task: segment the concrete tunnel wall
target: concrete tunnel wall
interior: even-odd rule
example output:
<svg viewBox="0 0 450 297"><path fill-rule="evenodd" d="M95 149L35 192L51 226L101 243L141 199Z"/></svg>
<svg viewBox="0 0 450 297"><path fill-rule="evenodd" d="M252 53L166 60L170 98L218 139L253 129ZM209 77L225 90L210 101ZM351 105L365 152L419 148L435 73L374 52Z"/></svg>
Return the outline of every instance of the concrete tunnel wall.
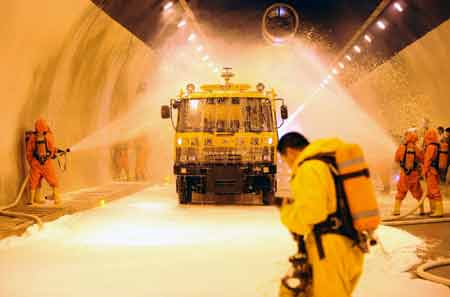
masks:
<svg viewBox="0 0 450 297"><path fill-rule="evenodd" d="M423 137L423 118L429 119L431 127L443 126L450 127L450 21L446 21L417 41L401 51L391 59L363 77L349 88L350 93L359 105L399 143L407 129L411 127L420 128L419 132ZM385 186L392 185L393 168L398 168L394 165L393 158L376 164L373 168L381 177Z"/></svg>
<svg viewBox="0 0 450 297"><path fill-rule="evenodd" d="M36 117L43 116L48 119L56 135L57 144L61 147L71 146L112 120L123 114L135 103L137 90L148 75L152 60L151 50L140 41L87 0L41 1L16 0L3 3L0 15L3 23L0 29L3 44L0 48L0 88L3 112L0 121L3 135L0 139L0 206L13 201L27 172L27 165L24 158L24 131L32 129ZM390 61L379 67L351 87L351 93L369 114L394 135L400 135L404 129L412 125L418 125L423 117L431 118L433 125L441 124L450 126L450 66L450 20L401 52ZM69 159L69 171L63 174L58 170L62 192L105 183L111 180L110 165L110 149L104 148L73 154Z"/></svg>
<svg viewBox="0 0 450 297"><path fill-rule="evenodd" d="M59 147L67 147L73 145L92 132L125 112L135 101L137 91L144 78L150 62L151 52L149 48L101 11L88 0L47 0L41 1L16 0L2 2L0 34L3 43L0 49L0 90L2 106L0 148L0 205L4 205L14 200L28 169L24 156L24 131L33 129L34 122L40 115L48 119ZM69 159L69 170L63 174L58 168L62 192L95 185L110 181L110 149L105 148L72 154Z"/></svg>
<svg viewBox="0 0 450 297"><path fill-rule="evenodd" d="M372 72L365 76L350 88L352 95L362 107L399 141L405 130L413 126L420 128L424 118L430 119L430 126L435 127L441 126L450 127L450 20L448 20L400 52L390 60L377 68Z"/></svg>

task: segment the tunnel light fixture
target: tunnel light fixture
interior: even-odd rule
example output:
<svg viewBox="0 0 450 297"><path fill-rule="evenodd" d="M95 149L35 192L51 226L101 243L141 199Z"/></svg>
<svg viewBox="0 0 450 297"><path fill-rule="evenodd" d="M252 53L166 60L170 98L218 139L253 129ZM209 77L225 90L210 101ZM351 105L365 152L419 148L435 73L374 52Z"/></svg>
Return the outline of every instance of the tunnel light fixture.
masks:
<svg viewBox="0 0 450 297"><path fill-rule="evenodd" d="M186 20L182 20L178 23L177 27L180 28L184 27L187 23Z"/></svg>
<svg viewBox="0 0 450 297"><path fill-rule="evenodd" d="M167 11L173 7L173 2L171 1L167 3L166 3L163 8L165 12L166 11Z"/></svg>
<svg viewBox="0 0 450 297"><path fill-rule="evenodd" d="M329 83L328 79L325 79L323 82L324 86L328 84Z"/></svg>
<svg viewBox="0 0 450 297"><path fill-rule="evenodd" d="M339 73L337 69L335 67L334 69L333 67L332 72L334 75L338 75Z"/></svg>
<svg viewBox="0 0 450 297"><path fill-rule="evenodd" d="M348 61L352 61L352 59L350 55L346 55L345 57Z"/></svg>
<svg viewBox="0 0 450 297"><path fill-rule="evenodd" d="M332 78L333 78L331 74L327 76L327 80L332 80Z"/></svg>
<svg viewBox="0 0 450 297"><path fill-rule="evenodd" d="M193 41L196 39L196 34L195 33L191 33L188 38L188 41L192 42Z"/></svg>
<svg viewBox="0 0 450 297"><path fill-rule="evenodd" d="M206 55L202 57L202 61L208 61L209 60L209 56L207 55Z"/></svg>
<svg viewBox="0 0 450 297"><path fill-rule="evenodd" d="M377 22L378 29L379 27L381 30L385 30L386 29L386 25L382 20L380 20L378 21Z"/></svg>
<svg viewBox="0 0 450 297"><path fill-rule="evenodd" d="M208 67L212 68L214 65L211 61L209 64L208 62Z"/></svg>
<svg viewBox="0 0 450 297"><path fill-rule="evenodd" d="M202 52L204 48L202 45L200 45L197 47L197 51L199 52Z"/></svg>
<svg viewBox="0 0 450 297"><path fill-rule="evenodd" d="M368 41L366 42L371 43L372 41L371 35L370 37L367 33L364 37L365 41Z"/></svg>
<svg viewBox="0 0 450 297"><path fill-rule="evenodd" d="M341 69L344 69L345 67L345 65L341 62L338 63L338 64Z"/></svg>
<svg viewBox="0 0 450 297"><path fill-rule="evenodd" d="M219 68L217 66L213 71L215 72L213 73L218 73L219 72Z"/></svg>
<svg viewBox="0 0 450 297"><path fill-rule="evenodd" d="M355 45L354 48L355 52L360 53L362 52L361 48L357 45Z"/></svg>
<svg viewBox="0 0 450 297"><path fill-rule="evenodd" d="M397 2L394 4L394 8L399 12L403 12L404 9L403 8L401 4Z"/></svg>

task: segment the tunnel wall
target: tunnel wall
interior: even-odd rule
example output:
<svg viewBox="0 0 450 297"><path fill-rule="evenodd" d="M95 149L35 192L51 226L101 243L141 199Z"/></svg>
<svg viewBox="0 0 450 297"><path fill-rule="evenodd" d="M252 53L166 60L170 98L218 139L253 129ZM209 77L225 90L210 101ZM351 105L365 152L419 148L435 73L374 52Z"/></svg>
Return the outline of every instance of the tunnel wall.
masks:
<svg viewBox="0 0 450 297"><path fill-rule="evenodd" d="M126 112L134 102L151 60L151 50L101 11L88 0L46 0L40 1L18 0L2 1L0 12L1 23L0 32L2 45L0 49L0 90L2 106L0 148L0 205L4 205L14 200L20 185L28 172L28 167L24 158L24 131L33 129L33 122L41 116L48 120L56 138L56 142L59 147L68 147L75 144L106 123ZM68 161L68 170L64 173L58 169L62 191L66 191L96 185L110 181L111 154L108 148L77 152L70 155Z"/></svg>
<svg viewBox="0 0 450 297"><path fill-rule="evenodd" d="M400 52L390 60L379 67L353 85L350 89L353 96L360 105L398 140L407 128L414 127L421 128L424 117L429 119L432 127L442 126L450 128L450 19L426 35Z"/></svg>

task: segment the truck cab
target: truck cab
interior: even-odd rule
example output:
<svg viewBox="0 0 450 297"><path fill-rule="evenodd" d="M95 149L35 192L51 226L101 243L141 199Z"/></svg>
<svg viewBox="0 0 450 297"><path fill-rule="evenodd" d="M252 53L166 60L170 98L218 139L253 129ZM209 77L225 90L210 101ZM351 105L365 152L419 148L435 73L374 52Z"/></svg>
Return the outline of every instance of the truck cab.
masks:
<svg viewBox="0 0 450 297"><path fill-rule="evenodd" d="M287 120L287 108L284 104L284 100L276 98L274 90L266 91L264 85L259 83L254 90L249 84L234 84L230 82L233 75L230 68L225 68L222 75L226 83L218 84L202 85L198 91L193 84L189 84L176 98L171 100L169 105L162 106L161 111L162 118L170 119L176 132L174 142L174 168L178 196L180 204L187 204L192 202L192 193L223 195L233 195L253 193L260 194L262 204L272 204L276 188L277 158L276 149L278 138L278 128L276 111L276 103L281 101L281 121Z"/></svg>

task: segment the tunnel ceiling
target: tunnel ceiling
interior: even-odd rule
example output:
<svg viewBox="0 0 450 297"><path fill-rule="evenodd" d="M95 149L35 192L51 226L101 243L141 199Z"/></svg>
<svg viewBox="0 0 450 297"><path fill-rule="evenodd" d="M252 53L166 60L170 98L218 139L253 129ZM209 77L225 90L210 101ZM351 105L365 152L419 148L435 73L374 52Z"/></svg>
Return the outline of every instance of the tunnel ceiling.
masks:
<svg viewBox="0 0 450 297"><path fill-rule="evenodd" d="M217 32L225 30L233 31L245 25L245 32L253 35L261 40L260 23L264 10L270 5L277 2L286 2L294 6L300 14L302 22L302 31L314 30L323 37L336 50L341 49L373 11L381 1L377 0L324 0L284 1L262 0L258 1L250 0L243 1L235 0L189 0L188 2L194 13L201 22L215 28ZM386 11L382 14L391 19L390 25L386 33L371 49L381 62L387 59L431 30L450 17L450 0L398 0L407 7L401 16L391 15L393 11ZM155 49L169 36L176 31L176 25L179 20L175 18L165 18L163 8L168 1L154 0L90 0L140 39ZM183 15L181 7L173 0L176 14Z"/></svg>

